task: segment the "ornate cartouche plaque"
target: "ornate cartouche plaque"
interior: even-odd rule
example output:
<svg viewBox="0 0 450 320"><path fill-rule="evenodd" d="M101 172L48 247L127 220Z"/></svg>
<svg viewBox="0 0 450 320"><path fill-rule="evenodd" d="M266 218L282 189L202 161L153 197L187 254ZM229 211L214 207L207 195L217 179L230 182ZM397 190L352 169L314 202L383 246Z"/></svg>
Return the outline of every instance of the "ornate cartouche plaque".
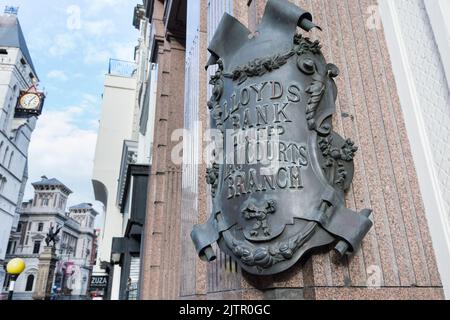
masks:
<svg viewBox="0 0 450 320"><path fill-rule="evenodd" d="M337 89L333 78L338 76L339 70L335 65L326 63L319 41L312 41L296 32L298 26L307 31L317 26L313 23L311 14L284 0L269 0L262 21L254 35L232 16L225 14L208 48L211 54L208 66L217 64L217 70L211 81L213 93L208 105L211 113L211 128L219 130L221 139L216 145L214 162L207 171L207 182L212 186L213 212L206 224L195 226L191 236L201 258L210 261L216 258L211 245L217 242L221 250L235 259L243 269L252 274L269 275L282 272L294 265L304 254L315 248L334 245L336 251L342 255L354 253L373 224L368 217L372 211L367 209L357 213L345 208L344 191L350 187L354 172L353 159L357 148L350 139L345 140L333 131L332 125Z"/></svg>

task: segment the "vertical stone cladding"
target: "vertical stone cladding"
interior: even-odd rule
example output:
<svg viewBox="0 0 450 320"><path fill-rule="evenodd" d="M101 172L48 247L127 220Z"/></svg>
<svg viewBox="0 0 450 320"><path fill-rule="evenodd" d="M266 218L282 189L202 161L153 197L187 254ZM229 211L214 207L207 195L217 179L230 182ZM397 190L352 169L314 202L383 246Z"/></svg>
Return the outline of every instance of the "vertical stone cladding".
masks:
<svg viewBox="0 0 450 320"><path fill-rule="evenodd" d="M164 3L155 0L152 22L155 29L157 46L155 60L158 64L158 76L156 104L155 131L152 155L153 162L149 179L147 213L143 245L141 299L177 299L180 294L180 280L181 248L180 244L181 208L181 164L172 162L171 152L180 141L172 141L172 134L175 130L183 128L185 47L183 39L178 39L165 31L164 20Z"/></svg>
<svg viewBox="0 0 450 320"><path fill-rule="evenodd" d="M355 161L355 176L351 187L346 196L347 207L357 211L366 208L373 208L372 218L374 226L364 240L361 249L352 257L339 261L334 252L316 253L280 275L260 278L243 273L238 269L235 277L240 283L231 288L219 280L228 275L221 270L210 272L214 263L208 266L207 281L218 285L208 290L207 298L224 299L442 299L443 294L417 180L396 87L389 55L382 26L371 27L371 20L377 5L377 0L294 0L295 4L311 12L316 23L322 27L323 31L314 30L306 36L321 41L326 59L340 68L342 74L336 79L339 92L334 123L335 130L343 136L353 138L359 148ZM264 11L266 0L233 1L233 16L250 28L259 23ZM197 281L205 281L197 270ZM205 217L201 209L198 216ZM199 171L201 180L203 172ZM224 259L218 258L225 264Z"/></svg>

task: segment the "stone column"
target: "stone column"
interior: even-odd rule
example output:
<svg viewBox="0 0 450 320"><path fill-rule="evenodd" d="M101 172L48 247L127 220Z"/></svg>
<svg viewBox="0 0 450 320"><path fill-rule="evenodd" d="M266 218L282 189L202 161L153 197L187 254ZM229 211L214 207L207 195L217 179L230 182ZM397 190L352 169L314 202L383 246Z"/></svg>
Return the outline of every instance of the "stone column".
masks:
<svg viewBox="0 0 450 320"><path fill-rule="evenodd" d="M38 267L38 271L35 288L33 295L33 300L50 300L51 293L54 277L56 265L58 259L56 255L56 249L52 247L44 247L44 251L40 254Z"/></svg>
<svg viewBox="0 0 450 320"><path fill-rule="evenodd" d="M172 135L175 130L183 128L184 90L184 71L185 53L184 40L166 30L163 22L164 12L164 3L155 0L152 22L155 29L155 43L158 49L153 58L158 64L158 78L155 117L155 132L152 153L152 163L148 186L147 213L143 239L143 245L141 289L141 299L174 299L179 296L180 278L179 274L180 258L180 231L181 193L181 164L172 162L172 151L181 141L172 141Z"/></svg>

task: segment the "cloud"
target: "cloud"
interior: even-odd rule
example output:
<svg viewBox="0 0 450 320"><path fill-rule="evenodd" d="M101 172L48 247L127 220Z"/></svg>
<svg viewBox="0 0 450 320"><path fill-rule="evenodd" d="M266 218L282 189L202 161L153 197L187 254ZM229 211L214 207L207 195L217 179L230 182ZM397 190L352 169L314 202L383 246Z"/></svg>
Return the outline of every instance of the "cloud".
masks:
<svg viewBox="0 0 450 320"><path fill-rule="evenodd" d="M53 70L47 73L47 77L51 79L54 79L62 81L67 81L68 79L68 78L64 71L58 70Z"/></svg>
<svg viewBox="0 0 450 320"><path fill-rule="evenodd" d="M113 21L108 19L102 19L104 20L90 21L84 21L83 24L84 31L89 35L99 37L104 37L104 36L113 34L116 30L116 29L115 25Z"/></svg>
<svg viewBox="0 0 450 320"><path fill-rule="evenodd" d="M98 102L98 98L96 96L89 94L85 94L84 93L83 98L86 103L95 104L99 103Z"/></svg>
<svg viewBox="0 0 450 320"><path fill-rule="evenodd" d="M114 54L114 58L117 59L128 61L134 61L134 50L137 43L136 41L132 42L122 42L124 43L116 42L111 44L111 50Z"/></svg>
<svg viewBox="0 0 450 320"><path fill-rule="evenodd" d="M72 34L68 33L62 33L64 34L59 34L55 36L53 41L53 45L50 47L49 52L52 56L62 56L74 50L76 46L75 40L75 36L72 32Z"/></svg>
<svg viewBox="0 0 450 320"><path fill-rule="evenodd" d="M76 121L80 119L83 115L83 108L75 106L61 110L44 112L38 121L38 125L33 135L30 146L29 155L30 178L27 186L27 190L25 200L32 197L33 191L30 185L31 182L38 181L40 176L44 175L57 178L67 185L74 192L69 198L69 205L72 205L83 202L94 202L91 184L91 176L93 168L93 163L97 134L95 129L82 129L76 125Z"/></svg>
<svg viewBox="0 0 450 320"><path fill-rule="evenodd" d="M87 12L90 14L97 14L106 9L111 9L120 10L125 4L126 6L126 1L120 0L86 0L87 4Z"/></svg>
<svg viewBox="0 0 450 320"><path fill-rule="evenodd" d="M106 65L108 62L110 57L112 56L111 51L101 46L96 46L92 44L88 44L90 45L87 45L84 54L84 63L89 64L97 64L102 63Z"/></svg>
<svg viewBox="0 0 450 320"><path fill-rule="evenodd" d="M104 64L106 67L110 58L128 61L134 61L134 49L136 45L136 42L115 42L104 45L93 43L86 43L84 53L84 63L89 64Z"/></svg>

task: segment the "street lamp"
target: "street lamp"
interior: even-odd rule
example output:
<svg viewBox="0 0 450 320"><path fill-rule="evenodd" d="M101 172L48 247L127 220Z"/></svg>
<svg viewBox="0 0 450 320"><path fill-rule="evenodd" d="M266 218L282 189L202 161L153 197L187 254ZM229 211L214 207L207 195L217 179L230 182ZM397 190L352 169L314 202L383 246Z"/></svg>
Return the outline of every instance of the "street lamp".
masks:
<svg viewBox="0 0 450 320"><path fill-rule="evenodd" d="M19 258L15 258L10 261L7 265L7 272L11 277L10 283L9 287L8 300L12 300L14 291L15 283L19 275L24 271L26 266L24 260L23 260Z"/></svg>

